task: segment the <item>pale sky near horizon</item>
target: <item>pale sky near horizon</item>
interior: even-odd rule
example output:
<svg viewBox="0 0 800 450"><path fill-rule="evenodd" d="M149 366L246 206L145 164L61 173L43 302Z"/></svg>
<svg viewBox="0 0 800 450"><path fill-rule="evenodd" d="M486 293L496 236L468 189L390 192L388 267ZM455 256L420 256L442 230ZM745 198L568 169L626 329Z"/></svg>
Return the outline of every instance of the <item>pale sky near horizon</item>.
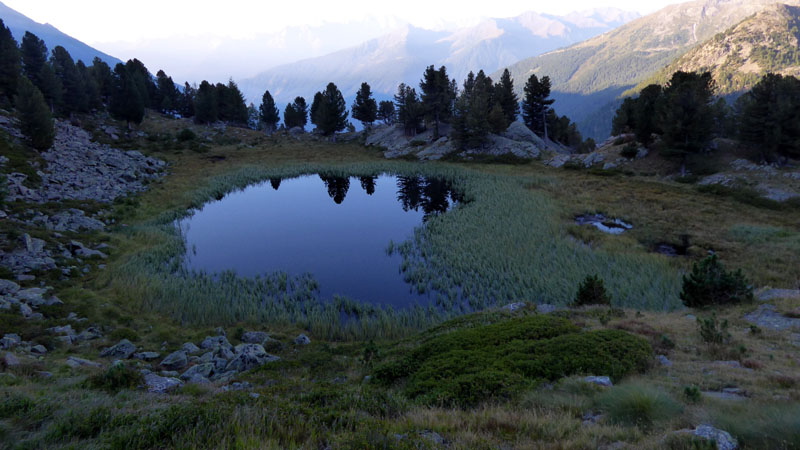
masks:
<svg viewBox="0 0 800 450"><path fill-rule="evenodd" d="M228 0L224 2L205 0L139 0L135 2L106 0L1 0L8 6L38 22L51 24L63 32L90 44L119 41L138 42L146 39L207 34L236 38L242 38L261 33L277 32L288 26L319 25L325 22L344 23L367 19L386 24L387 28L398 22L407 22L420 27L438 29L470 25L485 17L511 17L527 11L562 15L570 12L602 7L613 7L646 14L683 0L583 0L543 1L539 0L471 1L407 0L401 3L361 0L327 1L265 1Z"/></svg>

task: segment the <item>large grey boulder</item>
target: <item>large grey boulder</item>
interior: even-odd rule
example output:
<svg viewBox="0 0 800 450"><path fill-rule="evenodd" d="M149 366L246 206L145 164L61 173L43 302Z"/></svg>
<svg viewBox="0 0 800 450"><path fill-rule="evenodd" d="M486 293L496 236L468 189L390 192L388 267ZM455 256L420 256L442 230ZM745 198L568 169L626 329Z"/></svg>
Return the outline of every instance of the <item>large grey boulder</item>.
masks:
<svg viewBox="0 0 800 450"><path fill-rule="evenodd" d="M0 295L9 295L14 294L20 290L20 286L16 283L10 280L0 279Z"/></svg>
<svg viewBox="0 0 800 450"><path fill-rule="evenodd" d="M583 379L584 382L601 386L606 387L610 387L614 385L608 376L588 376Z"/></svg>
<svg viewBox="0 0 800 450"><path fill-rule="evenodd" d="M256 344L262 344L270 338L269 334L265 332L257 331L248 331L243 334L241 339L243 343Z"/></svg>
<svg viewBox="0 0 800 450"><path fill-rule="evenodd" d="M122 339L119 343L102 351L99 355L102 357L118 359L129 359L136 351L136 346L127 339Z"/></svg>
<svg viewBox="0 0 800 450"><path fill-rule="evenodd" d="M200 376L206 379L210 378L214 372L215 368L214 364L210 363L206 363L204 364L200 364L193 366L188 369L182 374L180 376L181 380L187 381L191 380L197 376Z"/></svg>
<svg viewBox="0 0 800 450"><path fill-rule="evenodd" d="M200 346L203 349L212 349L219 346L229 348L233 347L225 336L216 336L214 337L206 337L202 342Z"/></svg>
<svg viewBox="0 0 800 450"><path fill-rule="evenodd" d="M81 367L94 367L99 368L103 366L100 363L72 356L69 356L66 361L66 364L70 367L74 369Z"/></svg>
<svg viewBox="0 0 800 450"><path fill-rule="evenodd" d="M144 376L145 384L149 392L156 393L165 393L177 388L183 384L181 380L171 377L165 377L152 373L151 373Z"/></svg>
<svg viewBox="0 0 800 450"><path fill-rule="evenodd" d="M300 334L294 341L296 345L309 345L311 342L310 338L304 334Z"/></svg>
<svg viewBox="0 0 800 450"><path fill-rule="evenodd" d="M260 344L241 344L236 347L235 352L236 356L230 361L226 367L226 371L236 371L240 372L250 370L254 368L259 367L269 362L279 361L279 357L268 354Z"/></svg>
<svg viewBox="0 0 800 450"><path fill-rule="evenodd" d="M517 121L511 123L506 131L501 136L513 141L532 143L537 149L541 150L546 148L545 142L525 125L524 123Z"/></svg>
<svg viewBox="0 0 800 450"><path fill-rule="evenodd" d="M20 363L19 359L12 353L10 352L6 352L3 356L3 361L7 367L11 367L18 366Z"/></svg>
<svg viewBox="0 0 800 450"><path fill-rule="evenodd" d="M690 433L705 440L715 442L717 450L736 450L738 447L738 441L727 432L713 427L709 425L698 425L695 429L690 431Z"/></svg>
<svg viewBox="0 0 800 450"><path fill-rule="evenodd" d="M744 316L745 320L760 327L778 331L790 329L800 329L800 319L785 317L778 312L775 306L766 304L762 304L753 312Z"/></svg>
<svg viewBox="0 0 800 450"><path fill-rule="evenodd" d="M181 349L187 353L187 354L192 355L200 352L201 349L196 345L194 343L188 342L181 347Z"/></svg>
<svg viewBox="0 0 800 450"><path fill-rule="evenodd" d="M169 370L180 370L188 365L188 357L185 351L179 350L172 353L162 360L161 365L164 369Z"/></svg>

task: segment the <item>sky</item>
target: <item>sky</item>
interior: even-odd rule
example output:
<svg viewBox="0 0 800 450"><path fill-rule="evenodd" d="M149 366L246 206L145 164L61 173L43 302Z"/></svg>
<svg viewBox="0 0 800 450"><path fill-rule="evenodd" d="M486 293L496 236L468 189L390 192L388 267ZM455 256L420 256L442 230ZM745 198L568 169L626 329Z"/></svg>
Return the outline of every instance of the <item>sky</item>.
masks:
<svg viewBox="0 0 800 450"><path fill-rule="evenodd" d="M527 11L560 15L597 7L613 7L646 14L681 0L580 0L514 0L492 1L405 0L399 8L398 3L370 0L319 1L233 0L220 1L198 0L138 0L134 2L113 0L2 0L5 4L38 22L52 24L62 31L91 45L117 41L133 42L171 37L207 34L231 38L247 38L262 33L275 33L288 26L317 26L323 23L344 23L368 20L388 29L398 23L407 22L420 27L432 29L452 29L473 24L484 17L511 17Z"/></svg>

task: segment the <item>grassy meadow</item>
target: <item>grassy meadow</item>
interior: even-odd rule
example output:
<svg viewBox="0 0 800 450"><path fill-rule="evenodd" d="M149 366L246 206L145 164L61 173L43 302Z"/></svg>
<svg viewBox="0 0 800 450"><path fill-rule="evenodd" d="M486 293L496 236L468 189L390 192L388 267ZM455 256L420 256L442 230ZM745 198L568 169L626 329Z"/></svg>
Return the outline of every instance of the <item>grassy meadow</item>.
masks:
<svg viewBox="0 0 800 450"><path fill-rule="evenodd" d="M707 423L728 430L745 449L800 449L800 362L790 334L753 328L741 318L757 306L747 304L709 310L688 310L680 303L681 276L712 249L730 268L741 269L754 285L796 289L800 283L800 210L764 207L647 174L546 169L539 161L522 164L386 161L380 152L352 142L327 143L310 137L267 136L247 130L206 128L150 115L141 127L143 134L112 142L98 127L94 137L120 147L140 150L170 162L168 176L151 184L149 191L106 208L117 224L101 233L52 237L45 231L0 225L1 232L109 243L109 260L86 262L94 268L88 275L66 281L42 273L66 305L46 310L47 320L35 324L0 310L0 329L47 346L47 355L0 371L0 448L188 448L287 449L443 448L464 449L596 448L693 449L707 445L675 431ZM404 277L419 291L434 293L432 304L404 310L385 309L341 299L322 301L315 296L315 281L278 274L251 280L224 273L218 280L184 271L180 259L186 249L173 223L193 209L253 182L319 172L368 176L382 172L436 176L451 180L467 201L445 214L433 217L409 241L386 244L402 256ZM232 344L239 344L244 330L264 330L276 341L266 350L282 359L236 377L253 385L249 391L224 392L215 384L188 384L171 394L150 394L139 388L142 362L129 361L120 369L65 366L68 355L97 360L98 351L126 337L143 350L168 354L184 344L215 335L217 326L223 326ZM71 311L89 319L76 330L97 323L106 338L69 349L44 330L62 324ZM599 274L612 298L612 306L568 308L581 279ZM615 237L574 223L576 215L597 212L629 221L635 228ZM696 319L712 316L730 323L724 345L708 344L701 337ZM612 375L614 387L602 388L581 381L584 375ZM685 255L670 258L653 251L661 243L685 247ZM797 298L772 301L783 312L798 311ZM728 401L712 394L736 387L743 398ZM309 346L294 345L294 337L303 332L312 338ZM537 313L537 303L562 307L552 314ZM175 137L188 126L196 136L182 141ZM527 303L514 313L499 307L514 302ZM659 366L653 355L667 356L673 365ZM342 311L361 320L343 320Z"/></svg>

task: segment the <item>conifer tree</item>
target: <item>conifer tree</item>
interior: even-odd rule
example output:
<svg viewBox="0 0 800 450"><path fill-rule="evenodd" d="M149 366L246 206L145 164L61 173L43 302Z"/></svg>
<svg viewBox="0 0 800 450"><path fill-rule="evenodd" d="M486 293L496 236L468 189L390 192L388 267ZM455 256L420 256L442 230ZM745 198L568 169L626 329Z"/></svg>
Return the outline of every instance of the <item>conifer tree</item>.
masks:
<svg viewBox="0 0 800 450"><path fill-rule="evenodd" d="M203 80L197 90L194 103L194 119L196 123L205 124L210 124L218 120L218 108L217 93L215 87L205 80Z"/></svg>
<svg viewBox="0 0 800 450"><path fill-rule="evenodd" d="M635 110L636 100L632 97L626 97L618 108L612 121L612 136L618 136L622 134L631 133L635 130Z"/></svg>
<svg viewBox="0 0 800 450"><path fill-rule="evenodd" d="M129 73L126 65L119 63L115 66L114 73L114 81L115 85L110 104L110 112L115 119L127 121L129 129L132 123L138 124L143 121L145 114L145 106L144 101L141 97L141 92L133 75Z"/></svg>
<svg viewBox="0 0 800 450"><path fill-rule="evenodd" d="M633 120L635 124L634 131L639 142L648 147L652 142L652 133L660 133L659 119L658 114L663 96L663 91L661 85L652 84L643 89L636 100L633 112L634 116Z"/></svg>
<svg viewBox="0 0 800 450"><path fill-rule="evenodd" d="M379 105L378 118L388 125L393 125L396 116L394 103L390 101L381 101Z"/></svg>
<svg viewBox="0 0 800 450"><path fill-rule="evenodd" d="M94 80L103 102L107 103L109 102L113 91L114 83L112 71L108 64L98 57L95 57L91 67L89 67L89 71Z"/></svg>
<svg viewBox="0 0 800 450"><path fill-rule="evenodd" d="M377 115L378 109L376 100L372 97L372 93L368 83L364 82L357 93L352 108L352 115L354 119L361 121L365 127L371 126L377 119Z"/></svg>
<svg viewBox="0 0 800 450"><path fill-rule="evenodd" d="M259 108L261 120L265 125L267 134L274 132L277 128L277 125L280 119L280 112L276 106L273 97L267 89L262 97L262 102Z"/></svg>
<svg viewBox="0 0 800 450"><path fill-rule="evenodd" d="M547 131L547 115L554 100L550 99L551 83L548 76L541 77L541 80L533 73L528 80L524 88L524 98L522 104L522 113L525 124L537 135L544 138L548 138Z"/></svg>
<svg viewBox="0 0 800 450"><path fill-rule="evenodd" d="M43 95L52 112L55 112L56 108L61 107L63 91L62 83L56 75L51 63L46 63L42 68L40 76L40 81L41 85L39 88Z"/></svg>
<svg viewBox="0 0 800 450"><path fill-rule="evenodd" d="M15 105L19 114L21 131L28 139L32 147L38 150L46 150L52 146L55 134L53 120L49 109L40 91L25 77L21 77L18 92L15 99Z"/></svg>
<svg viewBox="0 0 800 450"><path fill-rule="evenodd" d="M86 96L88 110L96 109L100 109L104 106L102 100L98 86L88 67L80 59L75 66L80 80L81 88Z"/></svg>
<svg viewBox="0 0 800 450"><path fill-rule="evenodd" d="M157 103L158 109L162 112L174 111L177 107L178 99L178 91L172 78L166 75L166 74L163 70L159 70L156 75L157 95Z"/></svg>
<svg viewBox="0 0 800 450"><path fill-rule="evenodd" d="M323 135L327 136L343 130L347 127L347 121L348 113L346 104L342 94L334 83L330 82L327 86L321 97L316 114L317 127L319 128Z"/></svg>
<svg viewBox="0 0 800 450"><path fill-rule="evenodd" d="M230 79L227 85L221 84L216 84L219 120L241 125L247 124L247 108L243 95L234 81Z"/></svg>
<svg viewBox="0 0 800 450"><path fill-rule="evenodd" d="M299 127L303 129L307 123L308 108L303 97L296 97L293 103L287 104L284 115L284 123L288 129Z"/></svg>
<svg viewBox="0 0 800 450"><path fill-rule="evenodd" d="M22 59L22 65L23 73L35 86L41 90L42 83L41 76L43 68L47 61L48 56L47 49L45 42L27 30L23 37L20 48Z"/></svg>
<svg viewBox="0 0 800 450"><path fill-rule="evenodd" d="M317 112L319 109L323 96L321 92L317 92L314 96L311 107L309 112L310 120L313 125L318 126L317 117Z"/></svg>
<svg viewBox="0 0 800 450"><path fill-rule="evenodd" d="M433 65L427 67L420 82L421 100L424 111L426 121L433 124L434 139L438 139L439 135L439 125L443 122L448 122L451 117L453 112L452 107L456 92L450 87L454 86L448 76L445 66L441 66L437 71Z"/></svg>
<svg viewBox="0 0 800 450"><path fill-rule="evenodd" d="M800 154L800 80L794 77L771 73L766 75L754 86L752 90L741 97L737 103L739 111L739 134L742 141L759 149L761 159L765 161L772 161L777 156L799 158Z"/></svg>
<svg viewBox="0 0 800 450"><path fill-rule="evenodd" d="M187 82L185 82L183 91L179 97L179 105L178 109L182 117L190 118L195 116L195 110L194 106L197 92L197 88L191 85Z"/></svg>
<svg viewBox="0 0 800 450"><path fill-rule="evenodd" d="M519 99L517 95L514 91L514 87L513 80L508 69L505 69L500 80L495 86L495 96L497 101L500 105L504 114L507 126L516 121L519 111Z"/></svg>
<svg viewBox="0 0 800 450"><path fill-rule="evenodd" d="M507 129L509 125L507 121L505 113L499 101L494 103L494 105L489 114L487 119L492 133L499 134L503 132Z"/></svg>
<svg viewBox="0 0 800 450"><path fill-rule="evenodd" d="M423 124L424 112L424 108L419 98L415 89L402 83L398 87L398 91L394 98L395 100L397 115L397 120L403 125L406 136L413 136L424 130Z"/></svg>
<svg viewBox="0 0 800 450"><path fill-rule="evenodd" d="M19 48L9 28L4 25L2 19L0 19L0 100L12 102L16 91L21 69Z"/></svg>
<svg viewBox="0 0 800 450"><path fill-rule="evenodd" d="M125 65L129 75L133 81L140 95L141 100L144 102L145 107L153 107L157 108L159 106L153 104L157 96L157 89L151 74L144 64L139 60L135 58L126 62Z"/></svg>
<svg viewBox="0 0 800 450"><path fill-rule="evenodd" d="M713 110L711 106L715 88L714 80L709 72L701 74L683 72L679 71L674 74L664 91L660 117L664 141L666 145L665 155L681 158L681 174L685 175L687 159L688 155L704 151L713 135Z"/></svg>
<svg viewBox="0 0 800 450"><path fill-rule="evenodd" d="M57 46L53 49L50 61L55 74L61 83L62 89L62 100L61 107L63 113L68 115L77 112L84 112L88 111L88 98L79 73L71 56L65 48L61 46Z"/></svg>
<svg viewBox="0 0 800 450"><path fill-rule="evenodd" d="M489 116L494 94L494 88L490 78L486 77L482 70L477 76L470 72L465 82L456 104L455 116L453 120L452 137L458 144L460 148L475 148L483 145L491 128Z"/></svg>

